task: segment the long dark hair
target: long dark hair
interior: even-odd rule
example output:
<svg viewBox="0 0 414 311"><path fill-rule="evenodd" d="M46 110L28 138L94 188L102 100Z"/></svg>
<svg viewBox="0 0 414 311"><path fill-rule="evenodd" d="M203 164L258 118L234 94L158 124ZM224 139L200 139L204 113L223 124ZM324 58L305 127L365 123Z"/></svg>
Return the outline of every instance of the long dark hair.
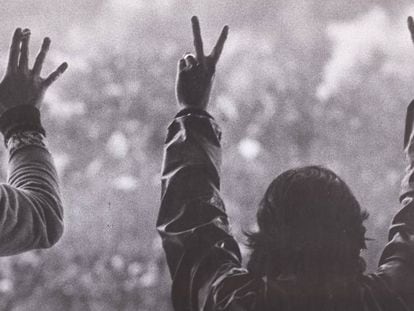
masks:
<svg viewBox="0 0 414 311"><path fill-rule="evenodd" d="M361 275L365 269L365 262L360 256L360 251L365 248L365 228L363 223L369 215L362 210L358 202L346 184L331 170L318 166L307 166L286 171L280 175L270 184L259 206L257 214L257 232L247 234L248 238L248 244L252 251L248 265L248 269L259 277L264 276L277 277L283 274L295 274L303 279L322 284L340 282L344 280L353 280Z"/></svg>

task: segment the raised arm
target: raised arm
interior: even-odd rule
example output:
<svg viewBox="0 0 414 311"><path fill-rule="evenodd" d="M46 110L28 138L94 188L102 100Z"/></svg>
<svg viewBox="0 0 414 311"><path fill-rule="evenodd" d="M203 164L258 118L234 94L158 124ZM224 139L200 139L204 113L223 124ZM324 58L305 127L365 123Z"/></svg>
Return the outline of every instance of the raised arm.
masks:
<svg viewBox="0 0 414 311"><path fill-rule="evenodd" d="M175 310L212 310L217 304L213 282L233 269L240 267L240 253L237 244L229 232L227 217L220 194L220 165L221 161L220 130L213 118L206 111L216 66L228 33L228 26L224 27L216 45L209 56L204 55L198 19L193 17L192 22L196 55L187 54L179 61L176 88L177 99L182 109L168 128L162 172L162 189L161 206L157 223L157 228L162 238L173 282L172 291L172 299Z"/></svg>
<svg viewBox="0 0 414 311"><path fill-rule="evenodd" d="M45 79L40 77L41 68L50 45L50 39L46 37L32 69L29 69L29 48L30 30L17 28L13 36L6 73L0 85L0 130L4 137L4 141L9 154L7 183L0 184L0 256L11 255L38 248L47 248L56 243L62 234L63 228L62 217L63 213L56 171L51 156L44 143L45 132L41 123L39 110L45 91L67 68L67 64L63 63L59 68Z"/></svg>
<svg viewBox="0 0 414 311"><path fill-rule="evenodd" d="M404 140L404 150L408 164L402 181L400 198L401 208L394 218L389 233L389 242L385 248L381 257L377 274L403 302L407 306L408 310L414 310L414 133L413 129L414 113L414 100L408 107L407 111ZM408 17L408 26L414 42L414 26L413 17Z"/></svg>

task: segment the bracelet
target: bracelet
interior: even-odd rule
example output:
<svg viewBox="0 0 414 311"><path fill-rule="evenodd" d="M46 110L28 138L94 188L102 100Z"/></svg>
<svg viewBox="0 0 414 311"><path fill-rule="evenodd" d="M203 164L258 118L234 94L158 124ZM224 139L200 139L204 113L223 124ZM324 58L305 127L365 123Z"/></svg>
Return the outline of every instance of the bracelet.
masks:
<svg viewBox="0 0 414 311"><path fill-rule="evenodd" d="M36 146L44 148L46 146L43 140L45 136L41 133L37 131L23 131L21 132L17 132L11 135L7 141L6 142L6 146L9 151L10 154L12 154L18 150L26 146Z"/></svg>

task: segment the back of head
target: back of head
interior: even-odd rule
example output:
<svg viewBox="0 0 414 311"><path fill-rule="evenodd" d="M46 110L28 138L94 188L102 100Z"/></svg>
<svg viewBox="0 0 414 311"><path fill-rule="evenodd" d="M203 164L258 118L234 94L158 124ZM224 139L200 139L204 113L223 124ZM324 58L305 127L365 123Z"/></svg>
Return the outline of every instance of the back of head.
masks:
<svg viewBox="0 0 414 311"><path fill-rule="evenodd" d="M355 278L362 274L366 266L360 256L360 250L365 247L365 229L362 222L368 217L366 213L362 211L358 202L346 184L331 170L317 166L308 166L300 168L289 170L278 176L269 186L261 202L257 213L258 231L248 235L250 245L252 252L248 267L252 272L260 276L266 275L278 278L283 275L292 275L303 280L310 280L318 283L322 282Z"/></svg>

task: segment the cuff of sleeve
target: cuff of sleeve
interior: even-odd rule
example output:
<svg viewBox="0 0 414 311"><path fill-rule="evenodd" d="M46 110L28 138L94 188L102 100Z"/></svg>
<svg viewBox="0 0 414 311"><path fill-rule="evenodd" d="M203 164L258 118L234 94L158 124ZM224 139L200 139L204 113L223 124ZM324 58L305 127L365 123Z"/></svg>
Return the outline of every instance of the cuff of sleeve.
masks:
<svg viewBox="0 0 414 311"><path fill-rule="evenodd" d="M202 109L194 108L184 108L176 114L175 118L181 117L187 115L193 114L194 115L204 116L209 118L214 119L208 112Z"/></svg>
<svg viewBox="0 0 414 311"><path fill-rule="evenodd" d="M40 115L40 111L36 107L27 105L21 105L8 110L1 115L0 120L0 130L4 137L5 144L8 140L13 134L20 132L27 131L35 131L45 135L45 131L41 123Z"/></svg>

